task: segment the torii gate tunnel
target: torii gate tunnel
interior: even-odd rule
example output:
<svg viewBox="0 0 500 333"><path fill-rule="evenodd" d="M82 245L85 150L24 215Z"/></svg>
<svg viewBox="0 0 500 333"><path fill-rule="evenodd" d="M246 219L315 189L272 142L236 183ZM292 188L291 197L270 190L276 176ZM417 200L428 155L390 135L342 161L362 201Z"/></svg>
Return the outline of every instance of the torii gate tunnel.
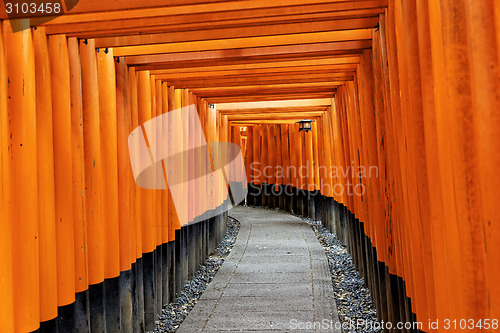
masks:
<svg viewBox="0 0 500 333"><path fill-rule="evenodd" d="M499 328L500 309L500 3L496 0L171 0L76 1L0 1L0 332L142 332L153 329L163 304L172 301L202 262L213 252L225 233L228 209L237 203L276 208L321 220L347 247L372 294L379 319L388 322L422 322L423 327L402 332L492 332ZM310 120L311 131L299 131L299 120Z"/></svg>

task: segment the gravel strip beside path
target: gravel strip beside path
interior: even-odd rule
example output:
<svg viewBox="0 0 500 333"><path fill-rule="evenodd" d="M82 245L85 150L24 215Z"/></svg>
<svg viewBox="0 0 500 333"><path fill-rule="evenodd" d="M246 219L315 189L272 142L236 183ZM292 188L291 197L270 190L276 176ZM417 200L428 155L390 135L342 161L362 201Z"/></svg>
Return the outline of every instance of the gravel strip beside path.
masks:
<svg viewBox="0 0 500 333"><path fill-rule="evenodd" d="M317 221L307 218L301 218L311 226L324 249L329 263L334 292L334 296L340 321L342 324L342 333L354 333L358 332L371 333L380 333L384 331L375 328L378 324L376 311L370 294L368 289L364 287L364 279L360 276L355 267L351 256L338 238L322 225L321 221ZM357 329L355 325L359 320L362 324L363 330Z"/></svg>

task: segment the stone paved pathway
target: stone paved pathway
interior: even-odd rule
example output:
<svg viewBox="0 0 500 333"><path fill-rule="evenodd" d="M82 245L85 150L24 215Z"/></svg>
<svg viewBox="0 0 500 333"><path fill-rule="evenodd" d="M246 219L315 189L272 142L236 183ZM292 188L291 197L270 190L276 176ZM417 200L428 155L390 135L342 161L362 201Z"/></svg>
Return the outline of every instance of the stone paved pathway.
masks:
<svg viewBox="0 0 500 333"><path fill-rule="evenodd" d="M236 207L230 211L230 215L240 221L241 226L236 243L228 257L194 308L176 332L182 333L209 332L341 332L335 328L338 319L334 299L327 259L310 226L298 218L281 212L245 207Z"/></svg>

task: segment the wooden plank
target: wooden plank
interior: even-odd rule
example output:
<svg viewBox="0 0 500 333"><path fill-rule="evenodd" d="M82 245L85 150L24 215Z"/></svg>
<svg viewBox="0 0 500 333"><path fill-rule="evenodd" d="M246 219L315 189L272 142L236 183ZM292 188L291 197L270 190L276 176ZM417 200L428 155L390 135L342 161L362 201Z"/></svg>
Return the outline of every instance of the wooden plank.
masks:
<svg viewBox="0 0 500 333"><path fill-rule="evenodd" d="M320 98L329 98L333 97L332 94L326 93L309 94L285 95L260 96L249 96L237 97L233 96L213 98L204 99L211 104L231 102L245 102L266 101L274 101L296 99L303 99L307 97Z"/></svg>
<svg viewBox="0 0 500 333"><path fill-rule="evenodd" d="M190 78L183 80L168 80L169 85L179 86L180 85L202 88L232 87L245 86L281 84L308 83L334 82L339 81L343 82L347 81L351 81L355 78L351 75L351 71L346 73L319 73L310 75L306 74L276 75L272 74L268 75L250 75L238 77L206 78L199 80L199 82Z"/></svg>
<svg viewBox="0 0 500 333"><path fill-rule="evenodd" d="M325 88L305 88L301 89L293 88L287 89L283 88L279 89L252 89L238 90L230 92L221 92L217 91L213 92L207 92L199 93L199 96L203 98L231 97L238 96L263 96L269 95L273 96L278 95L282 95L284 96L289 94L294 95L299 94L305 94L309 93L314 94L325 93L330 94L333 96L335 89L334 87L329 87Z"/></svg>
<svg viewBox="0 0 500 333"><path fill-rule="evenodd" d="M235 64L247 62L267 62L292 58L299 58L303 59L309 57L325 58L329 57L333 58L357 55L362 53L362 49L371 47L371 40L356 40L354 41L347 41L316 43L296 45L289 45L217 50L190 52L178 52L174 53L132 56L127 57L129 65L135 65L142 69L158 69L198 67L213 65L230 64Z"/></svg>
<svg viewBox="0 0 500 333"><path fill-rule="evenodd" d="M267 89L276 89L276 91L283 89L295 88L299 90L305 88L309 88L313 87L318 88L325 88L336 87L345 83L342 81L323 81L321 82L292 83L274 84L259 84L253 85L231 86L211 87L207 87L191 89L191 91L201 96L203 93L218 92L220 91L229 93L235 91L255 90L260 89L266 90Z"/></svg>
<svg viewBox="0 0 500 333"><path fill-rule="evenodd" d="M218 111L222 114L237 114L242 115L244 114L249 115L255 114L278 113L301 112L318 112L322 111L323 112L327 110L327 107L323 106L307 106L305 107L292 107L272 108L268 108L246 109L228 109Z"/></svg>
<svg viewBox="0 0 500 333"><path fill-rule="evenodd" d="M96 47L116 47L140 45L170 43L207 40L264 36L280 35L329 31L371 28L375 28L378 24L378 17L368 17L366 18L345 19L337 20L327 20L312 22L308 22L272 24L253 26L223 28L196 30L182 31L144 35L137 35L118 37L107 37L96 39Z"/></svg>
<svg viewBox="0 0 500 333"><path fill-rule="evenodd" d="M284 61L300 61L322 59L332 59L340 56L345 57L358 55L362 53L363 49L354 49L356 50L326 52L310 53L304 53L280 54L258 57L226 58L222 57L217 60L183 61L169 62L165 63L163 62L157 63L153 61L140 65L136 66L136 70L152 70L184 69L186 71L192 68L207 68L224 65L226 66L239 65L254 64ZM360 41L368 44L369 41Z"/></svg>
<svg viewBox="0 0 500 333"><path fill-rule="evenodd" d="M214 41L209 40L205 41L184 42L133 46L118 47L114 49L115 56L123 56L166 53L177 52L189 52L206 50L229 49L282 45L319 43L324 42L340 41L363 40L367 40L371 39L371 29L353 29L353 30L307 33L302 33L289 35L269 36L252 37L244 38L222 39Z"/></svg>
<svg viewBox="0 0 500 333"><path fill-rule="evenodd" d="M326 111L323 110L319 111L302 111L298 112L280 113L274 113L252 114L251 115L245 114L227 114L229 120L242 119L283 119L287 117L296 116L301 116L302 118L315 117L319 117L323 115Z"/></svg>
<svg viewBox="0 0 500 333"><path fill-rule="evenodd" d="M117 20L152 19L152 18L169 16L182 18L183 16L194 15L201 21L214 21L214 18L237 19L252 17L273 16L277 14L283 15L284 9L288 15L314 12L331 11L344 11L348 10L381 8L387 6L387 0L354 1L334 0L317 0L313 2L306 0L288 0L277 2L271 2L263 0L235 1L218 1L214 3L207 3L196 5L167 5L160 3L154 8L146 8L141 5L134 8L126 8L127 3L121 2L118 8L112 9L106 6L106 2L100 2L87 14L78 14L78 9L87 0L81 0L71 13L57 18L49 23L49 25L74 23L93 22ZM6 18L5 11L2 10L0 18ZM170 24L182 23L180 20ZM1 9L6 9L2 3Z"/></svg>
<svg viewBox="0 0 500 333"><path fill-rule="evenodd" d="M217 105L217 109L220 113L226 110L238 109L236 110L247 110L267 108L275 107L276 108L301 107L318 106L329 106L331 103L331 99L326 98L322 99L317 99L309 98L311 99L293 100L287 100L264 102L236 103L222 103Z"/></svg>
<svg viewBox="0 0 500 333"><path fill-rule="evenodd" d="M307 74L306 73L297 75L268 75L264 76L260 75L259 76L253 75L239 77L221 78L206 78L197 80L193 79L181 80L169 80L167 84L182 88L189 87L193 89L197 87L225 87L247 85L250 83L261 84L299 83L304 82L321 82L344 81L348 81L353 80L354 77L350 75L351 71L347 73L329 73Z"/></svg>
<svg viewBox="0 0 500 333"><path fill-rule="evenodd" d="M222 103L252 102L265 101L278 101L291 100L295 99L300 100L308 98L333 98L335 92L331 93L316 93L296 94L292 94L270 95L266 96L258 95L250 95L241 97L235 96L231 96L212 98L206 98L206 101L211 104Z"/></svg>
<svg viewBox="0 0 500 333"><path fill-rule="evenodd" d="M137 24L129 27L123 27L128 25L126 21L117 27L109 26L95 30L95 26L87 23L82 23L54 26L48 26L51 34L66 33L69 37L88 38L98 38L128 36L142 34L150 34L167 33L183 31L193 31L193 33L202 30L216 28L237 28L247 26L251 26L280 24L294 22L298 23L303 22L312 22L329 20L350 19L376 17L384 12L383 8L377 8L356 10L338 11L329 11L329 7L325 7L323 11L311 13L292 15L283 15L283 13L276 13L272 16L266 16L267 10L260 16L246 19L242 19L224 20L224 16L208 14L212 20L201 22L197 20L198 16L194 17L183 15L183 23L172 25L170 23L176 20L176 16L164 18L156 22L152 26L152 19L148 19L138 20ZM38 24L32 20L33 26Z"/></svg>
<svg viewBox="0 0 500 333"><path fill-rule="evenodd" d="M93 0L83 0L78 2L78 4L67 14L84 13L91 13L100 11L123 10L127 9L132 10L139 8L154 8L162 5L156 0L151 0L141 1L140 6L139 7L136 1L129 1L113 2L103 3L99 1ZM216 2L220 0L170 0L169 5L184 5L191 4L189 5ZM4 12L5 7L2 3L2 15L5 15ZM4 18L3 16L0 18Z"/></svg>
<svg viewBox="0 0 500 333"><path fill-rule="evenodd" d="M338 65L321 65L309 66L305 65L301 66L291 66L264 68L248 68L227 70L223 70L212 67L208 68L199 68L198 71L184 71L186 72L179 71L165 70L151 71L151 73L157 75L157 78L167 81L169 80L183 78L210 77L214 75L225 75L229 76L240 75L260 75L272 73L296 73L306 71L322 72L325 73L332 72L341 73L354 71L356 67L355 64L340 64Z"/></svg>

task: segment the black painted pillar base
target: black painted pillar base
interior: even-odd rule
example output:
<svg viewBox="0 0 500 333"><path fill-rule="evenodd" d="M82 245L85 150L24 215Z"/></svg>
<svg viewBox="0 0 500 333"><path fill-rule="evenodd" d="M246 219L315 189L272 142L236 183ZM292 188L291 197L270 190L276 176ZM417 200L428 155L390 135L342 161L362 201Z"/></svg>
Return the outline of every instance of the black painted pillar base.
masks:
<svg viewBox="0 0 500 333"><path fill-rule="evenodd" d="M106 327L107 332L120 332L121 328L120 309L120 289L119 276L112 278L104 280L105 309Z"/></svg>
<svg viewBox="0 0 500 333"><path fill-rule="evenodd" d="M283 190L284 202L284 210L290 213L292 213L293 209L293 189L291 185L285 185Z"/></svg>
<svg viewBox="0 0 500 333"><path fill-rule="evenodd" d="M315 205L316 199L315 192L313 191L307 191L306 194L306 201L308 213L307 216L312 219L316 219L316 203Z"/></svg>
<svg viewBox="0 0 500 333"><path fill-rule="evenodd" d="M182 278L182 261L183 255L181 254L182 248L182 244L181 233L182 229L178 229L176 230L175 231L175 271L175 297L177 297L182 289L183 285Z"/></svg>
<svg viewBox="0 0 500 333"><path fill-rule="evenodd" d="M162 306L167 303L169 303L169 249L168 244L170 243L165 243L161 245L161 263L162 267L161 294L161 304ZM160 312L161 314L161 310L160 308Z"/></svg>
<svg viewBox="0 0 500 333"><path fill-rule="evenodd" d="M167 243L168 263L168 302L170 303L174 301L176 297L176 251L175 253L176 245L176 240Z"/></svg>
<svg viewBox="0 0 500 333"><path fill-rule="evenodd" d="M137 259L136 264L135 262L133 272L135 279L135 286L133 286L134 296L134 303L133 310L134 308L133 316L134 326L134 330L138 332L145 332L145 319L144 296L144 292L143 257Z"/></svg>
<svg viewBox="0 0 500 333"><path fill-rule="evenodd" d="M261 194L262 202L262 206L267 207L269 207L270 201L270 184L264 183L262 185L262 196Z"/></svg>
<svg viewBox="0 0 500 333"><path fill-rule="evenodd" d="M154 323L156 319L157 314L156 303L156 295L155 291L156 287L154 265L155 267L155 257L154 252L155 251L143 254L143 272L144 294L144 302L145 324L146 330L154 330Z"/></svg>
<svg viewBox="0 0 500 333"><path fill-rule="evenodd" d="M254 205L257 206L262 206L262 189L261 184L254 184L253 186L254 194L253 192L254 201Z"/></svg>
<svg viewBox="0 0 500 333"><path fill-rule="evenodd" d="M254 186L252 183L247 183L248 191L247 190L246 204L250 206L254 206Z"/></svg>
<svg viewBox="0 0 500 333"><path fill-rule="evenodd" d="M291 187L291 192L292 194L290 198L291 212L291 213L299 215L298 214L298 208L299 210L298 201L298 189L294 187Z"/></svg>
<svg viewBox="0 0 500 333"><path fill-rule="evenodd" d="M134 332L133 323L133 302L132 281L133 275L132 270L122 271L119 277L120 303L121 332L132 333Z"/></svg>
<svg viewBox="0 0 500 333"><path fill-rule="evenodd" d="M189 224L185 226L186 232L186 239L188 262L188 270L187 279L191 279L194 275L195 269L195 254L196 250L195 247L196 245L195 240L196 234L195 236L194 224Z"/></svg>
<svg viewBox="0 0 500 333"><path fill-rule="evenodd" d="M323 202L321 193L317 190L315 190L313 196L314 194L315 200L315 214L314 219L316 220L320 220L322 215L322 210Z"/></svg>
<svg viewBox="0 0 500 333"><path fill-rule="evenodd" d="M279 210L279 185L277 185L273 184L272 186L271 184L271 192L270 190L271 196L271 207L269 208L274 208L274 209L278 208Z"/></svg>
<svg viewBox="0 0 500 333"><path fill-rule="evenodd" d="M156 308L155 310L156 316L160 315L163 305L162 300L162 296L163 292L162 290L163 284L162 282L163 278L162 255L163 257L162 250L162 246L158 245L154 252L154 263L155 285L155 300Z"/></svg>
<svg viewBox="0 0 500 333"><path fill-rule="evenodd" d="M89 292L90 291L86 290L81 292L76 293L75 297L74 316L75 325L74 330L75 333L83 333L89 331L90 315L89 310Z"/></svg>
<svg viewBox="0 0 500 333"><path fill-rule="evenodd" d="M106 332L106 327L104 299L104 283L100 283L89 286L89 298L90 320L90 332Z"/></svg>

